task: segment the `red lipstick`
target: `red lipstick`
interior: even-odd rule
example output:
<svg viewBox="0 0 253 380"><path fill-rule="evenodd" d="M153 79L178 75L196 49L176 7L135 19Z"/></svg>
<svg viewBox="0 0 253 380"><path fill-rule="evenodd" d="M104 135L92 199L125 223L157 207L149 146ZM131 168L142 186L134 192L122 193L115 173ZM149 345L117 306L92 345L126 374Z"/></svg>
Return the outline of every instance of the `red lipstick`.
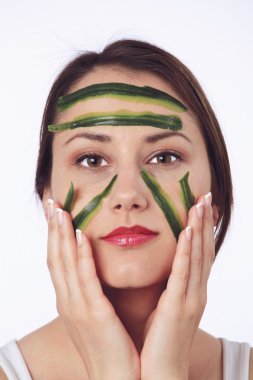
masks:
<svg viewBox="0 0 253 380"><path fill-rule="evenodd" d="M121 246L130 246L142 244L146 242L147 241L152 239L159 234L158 232L154 231L139 225L134 225L136 226L128 227L123 227L123 226L115 229L105 236L100 238L107 241L110 243Z"/></svg>

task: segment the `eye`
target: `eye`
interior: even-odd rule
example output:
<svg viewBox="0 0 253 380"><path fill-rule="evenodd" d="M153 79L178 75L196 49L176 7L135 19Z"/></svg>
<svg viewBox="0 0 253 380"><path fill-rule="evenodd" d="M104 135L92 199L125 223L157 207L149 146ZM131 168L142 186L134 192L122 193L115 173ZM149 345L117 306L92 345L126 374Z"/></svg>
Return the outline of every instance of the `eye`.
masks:
<svg viewBox="0 0 253 380"><path fill-rule="evenodd" d="M158 164L167 165L172 165L178 161L182 160L182 157L178 154L177 153L166 150L167 151L162 151L152 158L154 159L159 158L158 160Z"/></svg>
<svg viewBox="0 0 253 380"><path fill-rule="evenodd" d="M106 165L101 166L101 163L104 159L105 163L107 161L101 156L96 153L91 152L87 152L87 153L81 155L75 159L74 158L73 164L83 168L88 169L92 171L96 171L103 170L103 167L108 166ZM182 157L177 153L166 150L160 152L151 159L153 160L159 157L158 161L158 165L167 166L171 166L178 161L182 161ZM84 163L86 159L87 160L85 165Z"/></svg>
<svg viewBox="0 0 253 380"><path fill-rule="evenodd" d="M75 165L90 169L91 170L98 170L102 167L100 165L103 158L99 155L95 153L89 152L87 152L87 153L80 156L75 159L74 162ZM83 164L86 159L87 161L87 165ZM106 166L105 164L104 166Z"/></svg>

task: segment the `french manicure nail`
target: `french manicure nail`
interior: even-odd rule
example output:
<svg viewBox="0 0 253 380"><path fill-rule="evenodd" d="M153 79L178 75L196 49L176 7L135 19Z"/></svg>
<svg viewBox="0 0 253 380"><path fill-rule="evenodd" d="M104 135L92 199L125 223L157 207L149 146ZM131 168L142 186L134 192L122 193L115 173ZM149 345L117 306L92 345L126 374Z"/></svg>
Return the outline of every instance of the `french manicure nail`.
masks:
<svg viewBox="0 0 253 380"><path fill-rule="evenodd" d="M78 246L81 246L83 241L83 238L82 231L78 229L76 229L76 238Z"/></svg>
<svg viewBox="0 0 253 380"><path fill-rule="evenodd" d="M202 218L203 214L203 204L204 203L200 202L196 205L196 210L199 218Z"/></svg>
<svg viewBox="0 0 253 380"><path fill-rule="evenodd" d="M191 231L191 226L187 226L186 229L186 238L189 242L191 240L192 230Z"/></svg>
<svg viewBox="0 0 253 380"><path fill-rule="evenodd" d="M63 210L59 208L56 208L57 218L58 225L61 226L63 222Z"/></svg>
<svg viewBox="0 0 253 380"><path fill-rule="evenodd" d="M205 201L206 205L211 205L212 201L212 193L210 192L206 194L205 197Z"/></svg>
<svg viewBox="0 0 253 380"><path fill-rule="evenodd" d="M50 217L51 219L54 214L54 202L53 200L49 198L47 202L48 202L48 220Z"/></svg>

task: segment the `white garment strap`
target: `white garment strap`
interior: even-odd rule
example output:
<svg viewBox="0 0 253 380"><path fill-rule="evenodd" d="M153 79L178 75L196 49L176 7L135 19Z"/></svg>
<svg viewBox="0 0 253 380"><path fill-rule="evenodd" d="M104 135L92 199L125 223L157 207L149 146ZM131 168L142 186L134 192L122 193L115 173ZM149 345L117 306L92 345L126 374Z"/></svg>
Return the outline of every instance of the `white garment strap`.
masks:
<svg viewBox="0 0 253 380"><path fill-rule="evenodd" d="M8 378L8 380L32 380L31 376L29 372L23 357L20 351L15 339L12 339L4 345L5 346L0 347L0 365Z"/></svg>
<svg viewBox="0 0 253 380"><path fill-rule="evenodd" d="M223 351L223 380L249 380L249 367L250 351L250 347L249 343L244 342L240 342L230 341L224 338L218 338L222 341Z"/></svg>

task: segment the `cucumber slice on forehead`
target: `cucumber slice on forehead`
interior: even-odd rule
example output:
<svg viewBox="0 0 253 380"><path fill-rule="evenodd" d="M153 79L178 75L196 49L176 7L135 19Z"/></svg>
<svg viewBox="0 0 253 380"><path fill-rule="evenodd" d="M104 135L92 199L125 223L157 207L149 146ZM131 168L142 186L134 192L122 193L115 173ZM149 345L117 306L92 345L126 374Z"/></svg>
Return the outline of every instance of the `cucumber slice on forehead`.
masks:
<svg viewBox="0 0 253 380"><path fill-rule="evenodd" d="M93 98L106 97L115 98L128 101L140 102L144 103L160 105L172 110L179 112L183 112L187 110L186 106L178 100L165 92L149 86L137 86L124 83L113 82L111 83L106 83L94 84L78 90L72 93L64 95L58 98L57 105L57 111L63 111L80 101L87 100Z"/></svg>
<svg viewBox="0 0 253 380"><path fill-rule="evenodd" d="M164 129L169 129L175 131L182 129L182 123L181 118L176 115L161 115L150 112L142 113L138 113L130 112L126 113L118 112L113 113L103 113L105 114L98 113L97 116L95 112L91 117L89 113L87 118L83 115L82 119L75 120L73 121L60 124L48 125L48 131L53 132L58 132L70 129L74 129L79 127L102 126L107 126L105 125L114 126L137 126L146 125Z"/></svg>

